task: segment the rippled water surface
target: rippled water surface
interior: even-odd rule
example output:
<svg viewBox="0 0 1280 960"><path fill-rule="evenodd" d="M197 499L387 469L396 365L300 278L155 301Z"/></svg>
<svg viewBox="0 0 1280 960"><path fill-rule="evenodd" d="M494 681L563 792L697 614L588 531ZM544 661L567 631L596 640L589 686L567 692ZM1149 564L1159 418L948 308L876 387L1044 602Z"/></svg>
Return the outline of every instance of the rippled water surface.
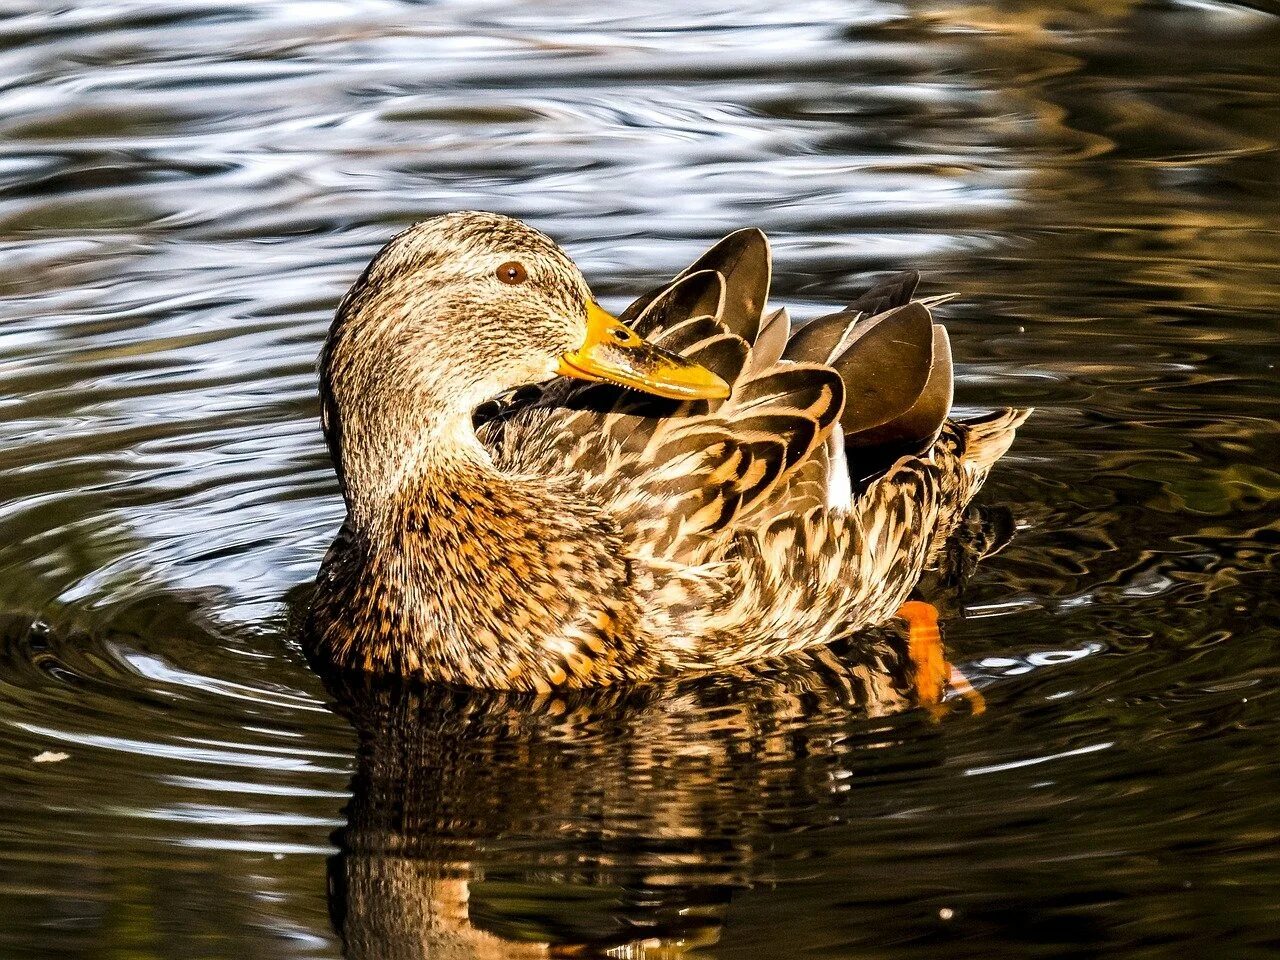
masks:
<svg viewBox="0 0 1280 960"><path fill-rule="evenodd" d="M886 4L865 2L493 3L7 0L0 15L0 958L503 957L673 955L696 946L720 957L1274 956L1280 948L1277 538L1280 287L1280 17L1263 3ZM1018 518L1018 539L979 570L945 625L949 651L987 698L985 714L883 711L846 688L840 660L818 657L769 674L541 707L449 694L369 695L323 687L288 637L284 594L311 577L342 513L316 423L314 359L337 298L391 232L425 215L470 206L524 217L566 243L607 305L618 307L737 225L761 225L776 244L775 296L806 317L849 298L877 271L919 267L926 293L959 292L941 311L953 337L962 405L1038 407L982 496Z"/></svg>

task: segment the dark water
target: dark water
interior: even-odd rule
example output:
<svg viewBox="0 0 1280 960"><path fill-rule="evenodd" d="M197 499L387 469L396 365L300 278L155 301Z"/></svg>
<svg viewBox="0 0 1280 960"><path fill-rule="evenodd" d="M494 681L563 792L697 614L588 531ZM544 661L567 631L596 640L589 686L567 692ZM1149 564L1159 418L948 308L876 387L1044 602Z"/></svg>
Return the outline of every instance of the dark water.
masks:
<svg viewBox="0 0 1280 960"><path fill-rule="evenodd" d="M548 942L562 954L667 957L698 945L719 957L1264 957L1280 952L1278 556L1280 255L1280 11L1260 4L1095 2L956 6L859 2L657 3L133 2L7 0L0 25L0 958L327 958L352 957L539 956ZM759 224L776 242L775 296L806 316L848 297L875 271L919 267L928 293L959 292L942 313L953 335L962 404L1038 407L983 496L1018 517L1019 538L978 572L945 628L950 651L988 698L980 717L962 706L940 720L865 699L837 660L795 663L766 678L722 677L674 690L537 706L454 696L380 697L325 690L286 635L284 593L311 577L342 511L316 426L314 358L336 299L392 231L428 214L468 206L526 217L567 244L608 306L617 307L735 226Z"/></svg>

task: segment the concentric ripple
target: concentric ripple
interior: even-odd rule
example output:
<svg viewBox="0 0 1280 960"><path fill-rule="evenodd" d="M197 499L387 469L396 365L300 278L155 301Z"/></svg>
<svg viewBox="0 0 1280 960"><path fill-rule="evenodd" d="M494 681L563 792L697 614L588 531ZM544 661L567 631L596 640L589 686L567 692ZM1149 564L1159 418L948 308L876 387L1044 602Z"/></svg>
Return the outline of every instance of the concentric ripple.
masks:
<svg viewBox="0 0 1280 960"><path fill-rule="evenodd" d="M869 0L658 4L203 0L104 3L10 0L0 14L0 730L0 957L409 957L446 946L424 934L423 903L467 919L444 932L452 955L524 955L552 942L582 955L665 956L696 944L730 957L1105 956L1265 956L1275 945L1280 810L1275 799L1278 467L1280 18L1268 3L889 4ZM310 578L343 513L316 424L315 358L336 301L377 247L404 224L468 206L520 215L564 241L610 307L683 266L722 232L755 223L774 239L777 298L805 318L849 298L875 271L919 267L952 335L964 410L1014 403L1038 408L983 496L1012 510L1020 535L977 573L946 626L950 652L987 704L957 701L947 717L897 713L853 659L823 658L663 691L534 705L438 692L383 699L323 687L288 638L286 594Z"/></svg>

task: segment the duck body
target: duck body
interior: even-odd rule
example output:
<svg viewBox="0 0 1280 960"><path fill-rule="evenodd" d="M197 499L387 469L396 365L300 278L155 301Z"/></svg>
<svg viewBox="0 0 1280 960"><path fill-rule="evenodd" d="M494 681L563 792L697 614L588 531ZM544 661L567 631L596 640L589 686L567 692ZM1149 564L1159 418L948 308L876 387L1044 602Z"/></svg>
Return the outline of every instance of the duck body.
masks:
<svg viewBox="0 0 1280 960"><path fill-rule="evenodd" d="M639 628L640 603L621 531L608 515L567 484L497 476L478 470L456 478L448 489L424 489L389 519L385 537L346 530L324 567L313 616L324 625L325 660L365 672L411 676L494 689L541 689L574 681L604 684L652 676L659 667Z"/></svg>
<svg viewBox="0 0 1280 960"><path fill-rule="evenodd" d="M771 272L767 242L757 230L731 234L668 286L643 297L617 320L598 310L576 268L552 242L516 220L468 212L429 220L388 243L341 304L321 361L326 434L349 510L343 529L322 565L306 633L313 656L342 669L509 690L602 686L748 663L811 647L892 618L931 564L1027 412L1007 409L967 423L950 420L951 372L946 337L914 294L914 274L891 278L839 313L812 321L793 334L785 311L764 312Z"/></svg>

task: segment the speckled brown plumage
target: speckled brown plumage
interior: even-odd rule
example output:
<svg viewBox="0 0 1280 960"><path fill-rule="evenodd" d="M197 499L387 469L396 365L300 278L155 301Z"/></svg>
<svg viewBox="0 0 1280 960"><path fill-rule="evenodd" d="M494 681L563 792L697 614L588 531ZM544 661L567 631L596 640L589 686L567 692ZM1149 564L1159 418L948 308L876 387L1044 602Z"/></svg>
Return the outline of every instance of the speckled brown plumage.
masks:
<svg viewBox="0 0 1280 960"><path fill-rule="evenodd" d="M485 475L468 474L421 489L385 522L399 533L388 542L348 526L324 568L314 616L329 627L324 636L328 657L366 671L428 676L445 681L494 688L543 689L560 685L579 686L653 675L661 663L639 641L638 604L618 528L601 511L564 513L570 493L533 482L495 482Z"/></svg>
<svg viewBox="0 0 1280 960"><path fill-rule="evenodd" d="M969 424L950 421L950 357L924 302L911 300L915 275L900 276L868 293L848 311L813 321L793 337L785 311L763 312L770 275L767 243L758 231L740 231L720 243L670 285L639 300L622 318L650 341L718 373L733 389L725 400L675 402L615 386L555 378L555 358L582 342L590 293L580 274L558 247L523 224L493 215L465 213L427 221L396 238L376 258L340 306L321 363L326 432L348 506L348 520L322 568L307 632L318 656L341 667L504 689L602 685L755 661L822 643L893 616L938 551L1026 413L1008 410ZM512 258L529 265L529 282L509 288L493 280L494 266Z"/></svg>

